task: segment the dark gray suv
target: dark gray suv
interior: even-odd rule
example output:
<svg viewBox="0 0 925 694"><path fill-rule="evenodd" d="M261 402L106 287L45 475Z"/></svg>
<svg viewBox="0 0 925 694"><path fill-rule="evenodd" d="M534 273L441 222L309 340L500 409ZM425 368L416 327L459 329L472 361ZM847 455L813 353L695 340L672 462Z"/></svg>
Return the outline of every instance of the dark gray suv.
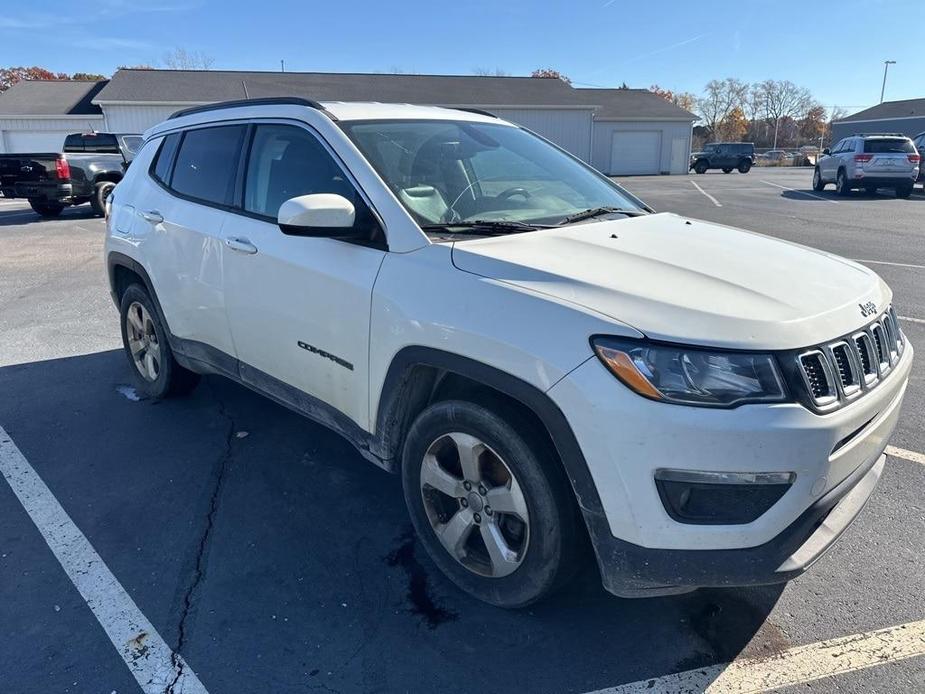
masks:
<svg viewBox="0 0 925 694"><path fill-rule="evenodd" d="M691 155L690 168L698 174L702 174L711 169L720 169L725 173L730 173L735 169L742 173L747 173L754 163L754 143L740 143L713 143L706 145L702 151L696 152Z"/></svg>

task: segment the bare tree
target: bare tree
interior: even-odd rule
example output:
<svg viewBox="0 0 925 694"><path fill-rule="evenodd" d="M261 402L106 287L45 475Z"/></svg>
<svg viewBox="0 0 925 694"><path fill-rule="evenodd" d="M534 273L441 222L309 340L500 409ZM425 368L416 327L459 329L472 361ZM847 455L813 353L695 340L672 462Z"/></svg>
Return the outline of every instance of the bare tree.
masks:
<svg viewBox="0 0 925 694"><path fill-rule="evenodd" d="M812 96L808 89L800 87L789 81L766 80L755 86L761 111L767 120L774 123L774 129L773 148L777 148L780 126L782 118L796 119L804 115L812 103Z"/></svg>
<svg viewBox="0 0 925 694"><path fill-rule="evenodd" d="M704 124L711 134L715 133L720 125L735 108L744 108L749 88L748 84L736 78L729 77L723 80L712 80L706 85L704 96L698 99L696 106Z"/></svg>
<svg viewBox="0 0 925 694"><path fill-rule="evenodd" d="M501 68L490 69L479 67L473 68L473 74L477 76L486 76L501 77L510 76L509 72Z"/></svg>
<svg viewBox="0 0 925 694"><path fill-rule="evenodd" d="M191 51L181 47L177 47L163 55L162 62L166 68L174 70L210 70L214 64L213 58L200 51Z"/></svg>

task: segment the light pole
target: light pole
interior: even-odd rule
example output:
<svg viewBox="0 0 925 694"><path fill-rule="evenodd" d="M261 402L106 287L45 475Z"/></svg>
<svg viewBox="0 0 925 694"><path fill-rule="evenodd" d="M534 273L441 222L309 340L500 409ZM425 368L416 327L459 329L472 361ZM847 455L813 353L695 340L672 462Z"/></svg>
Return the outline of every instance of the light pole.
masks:
<svg viewBox="0 0 925 694"><path fill-rule="evenodd" d="M885 88L887 76L888 68L890 64L896 64L896 60L884 60L884 73L882 87L881 92L880 103L882 103L884 99Z"/></svg>

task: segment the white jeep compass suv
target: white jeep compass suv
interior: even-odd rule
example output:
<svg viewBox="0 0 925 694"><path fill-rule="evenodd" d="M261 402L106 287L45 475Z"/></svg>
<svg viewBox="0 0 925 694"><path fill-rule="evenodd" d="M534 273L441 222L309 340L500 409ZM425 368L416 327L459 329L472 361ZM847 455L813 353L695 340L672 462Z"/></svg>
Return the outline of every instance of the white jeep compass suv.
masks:
<svg viewBox="0 0 925 694"><path fill-rule="evenodd" d="M733 586L788 581L815 561L860 512L883 470L885 447L899 415L913 354L891 308L891 291L872 270L826 253L675 214L657 213L593 169L540 137L486 113L408 105L325 103L282 97L183 110L146 133L146 144L111 197L106 252L112 294L120 313L125 352L141 387L151 398L183 393L205 372L229 377L342 433L371 462L402 475L405 500L421 541L438 566L464 591L498 606L528 605L564 582L581 562L581 547L592 545L606 590L621 596L667 595L706 586Z"/></svg>

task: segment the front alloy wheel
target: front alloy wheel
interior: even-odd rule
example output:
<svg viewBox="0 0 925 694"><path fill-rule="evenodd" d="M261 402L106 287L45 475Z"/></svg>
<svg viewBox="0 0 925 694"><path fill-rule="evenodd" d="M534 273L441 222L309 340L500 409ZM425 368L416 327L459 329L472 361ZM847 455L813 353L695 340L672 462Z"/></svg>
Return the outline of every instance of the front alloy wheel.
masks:
<svg viewBox="0 0 925 694"><path fill-rule="evenodd" d="M516 608L536 602L566 582L579 566L578 558L583 546L579 528L580 516L567 478L546 432L508 400L480 394L480 401L446 400L433 403L417 416L404 441L401 468L403 493L417 536L433 562L456 586L482 601L501 607Z"/></svg>
<svg viewBox="0 0 925 694"><path fill-rule="evenodd" d="M420 486L424 507L432 529L447 552L464 567L480 576L501 577L511 574L521 565L529 545L530 517L520 484L502 458L483 441L472 435L460 432L452 432L438 438L429 446L422 463Z"/></svg>

